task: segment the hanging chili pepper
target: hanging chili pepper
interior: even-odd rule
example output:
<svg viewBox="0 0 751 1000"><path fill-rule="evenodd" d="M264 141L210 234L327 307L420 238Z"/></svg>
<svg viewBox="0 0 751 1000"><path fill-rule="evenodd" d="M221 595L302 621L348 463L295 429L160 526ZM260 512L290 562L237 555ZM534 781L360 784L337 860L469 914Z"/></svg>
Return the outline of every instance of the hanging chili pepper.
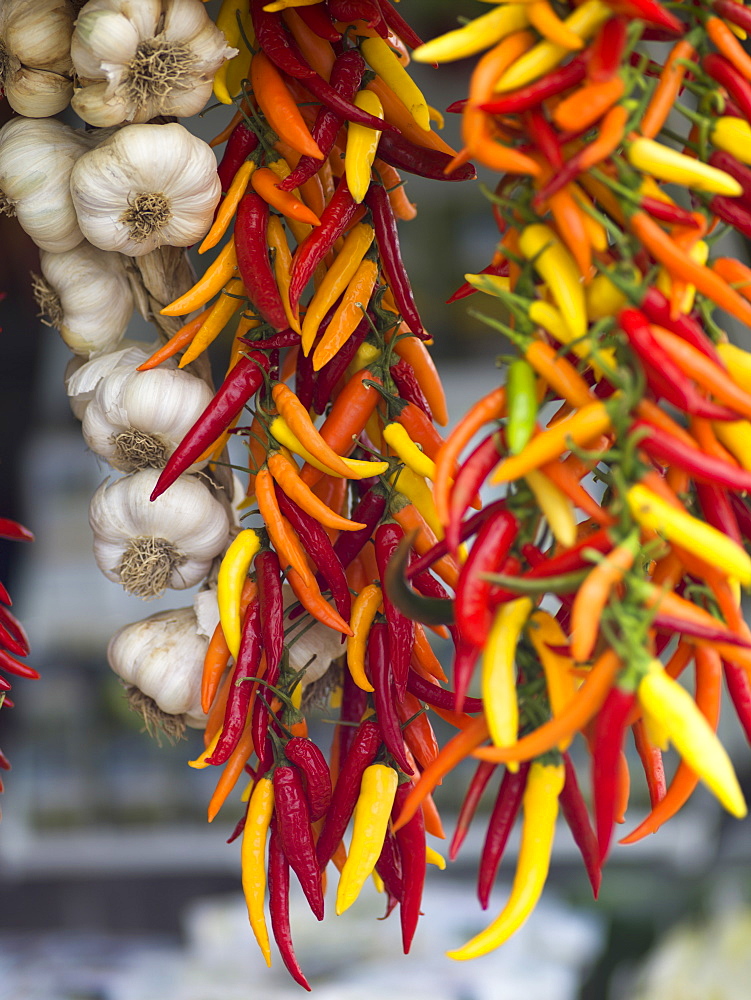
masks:
<svg viewBox="0 0 751 1000"><path fill-rule="evenodd" d="M426 871L425 850L425 826L422 813L418 810L410 820L395 829L396 839L401 861L402 877L402 896L400 902L400 914L403 948L405 954L409 953L419 918ZM392 817L401 816L409 793L409 784L405 783L397 788Z"/></svg>
<svg viewBox="0 0 751 1000"><path fill-rule="evenodd" d="M408 691L434 708L453 711L456 707L456 694L452 691L425 680L411 667L408 677ZM474 713L482 711L482 701L478 698L466 696L460 709L467 713Z"/></svg>
<svg viewBox="0 0 751 1000"><path fill-rule="evenodd" d="M664 768L661 749L653 743L646 731L643 717L632 724L632 729L635 746L642 762L648 787L651 808L654 808L665 795L666 789Z"/></svg>
<svg viewBox="0 0 751 1000"><path fill-rule="evenodd" d="M417 379L413 368L404 358L400 358L397 364L390 367L390 374L396 385L400 398L413 404L423 411L430 420L434 419L430 406Z"/></svg>
<svg viewBox="0 0 751 1000"><path fill-rule="evenodd" d="M371 628L368 637L368 673L374 688L374 699L378 725L384 744L402 771L407 774L412 774L413 770L406 757L403 739L399 722L394 705L394 692L391 685L395 684L392 665L394 651L390 633L384 623L375 623Z"/></svg>
<svg viewBox="0 0 751 1000"><path fill-rule="evenodd" d="M565 781L559 796L561 810L575 842L580 851L595 899L598 895L601 882L601 868L597 840L589 818L589 814L577 781L576 772L568 753L562 753L565 771Z"/></svg>
<svg viewBox="0 0 751 1000"><path fill-rule="evenodd" d="M380 484L376 484L367 490L352 512L352 519L365 524L364 528L356 532L349 532L338 537L333 547L338 558L345 569L350 565L370 539L386 511L387 499L387 492Z"/></svg>
<svg viewBox="0 0 751 1000"><path fill-rule="evenodd" d="M274 809L274 797L272 780L264 775L256 783L248 805L241 847L241 861L242 885L248 911L251 928L265 959L267 966L271 967L271 955L269 938L263 910L266 882L264 859L266 840Z"/></svg>
<svg viewBox="0 0 751 1000"><path fill-rule="evenodd" d="M498 765L480 761L466 790L449 850L449 860L455 860L466 837L482 796Z"/></svg>
<svg viewBox="0 0 751 1000"><path fill-rule="evenodd" d="M251 129L245 121L241 120L234 128L227 142L224 153L217 169L223 192L227 192L238 170L251 154L255 152L259 144L259 139L257 133Z"/></svg>
<svg viewBox="0 0 751 1000"><path fill-rule="evenodd" d="M469 556L460 573L456 594L456 621L463 638L478 647L483 648L487 641L493 619L493 613L488 600L492 585L484 578L484 574L500 569L519 530L517 519L508 510L499 510L496 516L486 521L480 529Z"/></svg>
<svg viewBox="0 0 751 1000"><path fill-rule="evenodd" d="M411 651L414 640L414 627L411 621L393 604L388 592L384 592L384 611L389 628L390 667L398 697L406 690L407 678ZM402 528L393 521L381 523L377 528L374 537L375 552L380 578L385 579L387 565L405 536Z"/></svg>
<svg viewBox="0 0 751 1000"><path fill-rule="evenodd" d="M384 20L393 33L404 42L404 44L414 49L424 44L420 37L404 19L398 11L389 0L378 0Z"/></svg>
<svg viewBox="0 0 751 1000"><path fill-rule="evenodd" d="M594 797L596 829L600 864L604 862L608 852L615 822L618 781L618 774L623 746L623 738L628 719L636 699L635 692L616 686L611 688L605 701L597 716L592 745L592 784Z"/></svg>
<svg viewBox="0 0 751 1000"><path fill-rule="evenodd" d="M217 576L217 601L222 629L229 651L233 657L237 660L241 637L241 597L251 565L261 546L261 541L256 531L252 529L245 529L238 534L230 545L222 559Z"/></svg>
<svg viewBox="0 0 751 1000"><path fill-rule="evenodd" d="M285 756L301 770L310 809L310 816L312 823L326 815L331 799L331 778L325 758L316 744L308 738L292 737L284 746Z"/></svg>
<svg viewBox="0 0 751 1000"><path fill-rule="evenodd" d="M509 836L521 807L529 770L529 764L524 764L515 772L507 770L504 774L490 816L479 863L477 893L482 910L488 908L490 896Z"/></svg>
<svg viewBox="0 0 751 1000"><path fill-rule="evenodd" d="M301 774L297 768L289 765L275 767L273 774L274 798L278 829L285 855L301 886L312 911L319 921L323 918L324 905L320 872L316 858L316 849L313 839L309 811Z"/></svg>
<svg viewBox="0 0 751 1000"><path fill-rule="evenodd" d="M300 967L293 949L289 916L289 863L285 854L281 837L278 831L278 822L274 819L271 826L271 834L269 842L268 861L269 914L271 921L272 931L283 962L293 979L309 992L311 988Z"/></svg>

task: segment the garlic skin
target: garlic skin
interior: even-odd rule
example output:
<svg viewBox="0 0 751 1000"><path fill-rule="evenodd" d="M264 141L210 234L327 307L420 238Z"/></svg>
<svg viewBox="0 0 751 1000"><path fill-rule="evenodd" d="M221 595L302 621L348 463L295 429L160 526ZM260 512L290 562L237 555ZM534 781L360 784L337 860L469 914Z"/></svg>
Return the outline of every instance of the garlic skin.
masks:
<svg viewBox="0 0 751 1000"><path fill-rule="evenodd" d="M123 260L119 255L106 253L84 241L71 250L60 253L40 252L41 276L34 274L32 287L44 324L57 328L64 342L76 354L92 357L112 351L122 339L133 313L134 301Z"/></svg>
<svg viewBox="0 0 751 1000"><path fill-rule="evenodd" d="M99 381L116 368L122 366L132 371L145 362L156 349L157 344L147 345L143 341L121 340L118 350L94 357L87 361L83 356L75 355L69 361L64 374L64 382L72 411L78 420L82 420L87 407L93 398ZM177 368L176 359L168 359L162 367Z"/></svg>
<svg viewBox="0 0 751 1000"><path fill-rule="evenodd" d="M197 113L203 108L211 93L214 75L223 62L237 54L238 50L229 47L223 34L210 19L201 0L90 0L78 16L72 38L71 54L79 85L72 100L72 108L89 124L103 126L123 123L144 123L158 116L186 117Z"/></svg>
<svg viewBox="0 0 751 1000"><path fill-rule="evenodd" d="M17 217L21 226L41 250L57 253L68 251L80 244L84 237L79 226L70 191L70 178L75 162L91 148L92 139L57 120L20 117L9 120L0 130L0 212Z"/></svg>
<svg viewBox="0 0 751 1000"><path fill-rule="evenodd" d="M212 561L229 543L229 520L224 507L197 477L183 475L154 502L148 500L159 476L159 470L146 469L112 482L105 481L94 494L89 508L89 520L94 536L94 555L98 566L108 579L121 583L127 592L146 599L161 596L167 587L180 590L195 586L209 573Z"/></svg>
<svg viewBox="0 0 751 1000"><path fill-rule="evenodd" d="M168 716L183 716L186 725L198 728L203 727L206 718L201 709L200 687L204 656L208 645L208 639L197 632L194 608L181 608L175 610L163 611L119 629L108 643L107 656L110 667L127 685L131 685L155 702L157 707Z"/></svg>
<svg viewBox="0 0 751 1000"><path fill-rule="evenodd" d="M70 46L75 14L73 4L68 0L3 0L0 4L0 92L4 89L10 105L17 113L34 118L42 118L55 115L68 105L73 92Z"/></svg>
<svg viewBox="0 0 751 1000"><path fill-rule="evenodd" d="M145 468L163 468L185 435L211 401L213 394L206 382L185 370L159 368L142 372L134 371L131 367L120 366L101 379L83 418L82 433L87 446L119 471L130 472ZM207 464L208 458L196 464L188 471L195 471Z"/></svg>
<svg viewBox="0 0 751 1000"><path fill-rule="evenodd" d="M128 256L140 257L163 245L187 247L201 239L209 229L222 191L214 153L208 145L177 123L162 125L141 124L126 126L80 157L73 168L70 178L71 192L81 231L89 242L103 250L120 252Z"/></svg>

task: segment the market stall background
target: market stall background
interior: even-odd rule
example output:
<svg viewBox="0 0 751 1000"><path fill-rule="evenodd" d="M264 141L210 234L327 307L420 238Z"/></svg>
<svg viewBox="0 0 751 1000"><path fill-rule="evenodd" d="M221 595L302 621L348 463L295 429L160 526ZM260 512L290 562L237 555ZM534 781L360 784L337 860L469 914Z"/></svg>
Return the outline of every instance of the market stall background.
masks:
<svg viewBox="0 0 751 1000"><path fill-rule="evenodd" d="M104 652L110 635L124 623L185 602L174 594L145 606L101 578L92 558L87 512L89 497L108 471L84 446L61 383L69 353L54 331L40 325L27 280L37 252L12 220L0 220L0 288L9 294L1 304L0 485L3 513L21 519L36 533L36 544L21 551L2 545L2 574L15 597L14 609L27 626L41 682L17 685L16 708L1 717L3 744L12 759L0 829L0 997L175 998L292 995L296 990L281 971L275 979L254 951L239 890L237 846L223 844L236 819L231 810L208 827L204 815L213 777L184 766L200 745L197 731L177 746L154 744L127 709L118 680L107 668ZM431 871L416 952L407 960L400 954L394 925L375 922L382 904L372 891L345 922L330 915L319 929L300 905L292 912L298 953L321 1000L342 996L463 998L522 997L636 997L632 966L679 920L741 910L749 897L747 824L730 824L701 789L683 813L661 833L636 847L614 849L596 909L592 905L574 846L563 831L557 842L546 902L512 943L470 968L442 958L444 949L484 924L470 885L482 834L446 873ZM467 315L466 303L442 304L467 271L484 266L496 240L478 184L444 186L410 177L407 190L419 207L419 220L400 226L404 254L448 394L452 420L498 380L494 359L502 343ZM441 68L412 67L434 104L442 108L466 91L468 67L462 62ZM477 4L410 2L410 19L426 38L452 27L458 15L476 16ZM750 776L743 737L729 716L722 734L743 776ZM441 790L448 826L460 801L462 770ZM189 127L205 139L218 130L211 110ZM499 899L509 883L514 844L495 891ZM730 924L694 939L693 954L700 954L702 937L731 935ZM325 745L327 724L322 716L314 732ZM455 140L457 123L448 118L446 138ZM151 339L146 324L134 336Z"/></svg>

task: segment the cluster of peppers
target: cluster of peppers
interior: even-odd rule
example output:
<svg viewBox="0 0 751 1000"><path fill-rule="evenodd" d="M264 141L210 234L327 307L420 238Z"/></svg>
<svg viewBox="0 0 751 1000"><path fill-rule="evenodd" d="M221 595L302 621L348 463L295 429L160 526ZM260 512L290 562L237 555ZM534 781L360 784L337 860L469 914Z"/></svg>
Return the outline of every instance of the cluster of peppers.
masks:
<svg viewBox="0 0 751 1000"><path fill-rule="evenodd" d="M200 456L220 457L231 433L247 444L247 514L261 519L237 534L222 560L216 584L220 621L207 651L202 686L206 750L193 765L223 767L208 813L213 818L244 771L252 777L237 830L250 924L267 962L271 957L264 902L283 961L298 984L309 987L292 949L287 898L292 868L316 917L322 917L326 866L338 867L337 913L351 905L370 875L400 915L405 953L416 930L427 861L444 864L425 838L444 835L431 794L446 774L470 754L478 760L449 850L455 858L487 786L500 776L480 864L478 895L484 908L518 812L523 815L519 863L509 898L497 920L451 957L471 959L499 946L528 918L546 881L559 805L578 845L595 895L616 824L625 818L630 779L623 742L631 728L653 808L626 842L653 832L682 806L701 779L737 817L747 810L731 764L715 733L723 674L747 736L751 737L751 634L740 613L738 586L751 586L751 510L742 496L751 481L751 356L731 345L711 314L716 306L751 325L751 270L710 250L728 225L742 232L751 207L749 63L740 43L751 14L734 0L687 6L677 14L653 0L500 3L454 32L423 45L388 0L226 0L219 18L240 51L214 81L217 99L238 105L219 168L225 194L201 252L230 237L194 288L162 311L179 317L201 309L143 368L183 351L181 365L195 359L239 313L230 367L212 402L170 459L154 490L155 499ZM444 397L400 254L396 220L413 217L398 170L446 181L473 178L472 160L503 175L490 199L500 238L493 260L452 297L488 293L505 306L505 318L483 317L519 349L501 385L474 405L444 441L434 425L448 422ZM342 654L318 687L340 711L328 760L309 738L300 702L305 673L290 670L288 637L302 615L342 636ZM405 70L408 46L419 60L440 62L483 52L460 110L464 148L457 155L430 127L438 119ZM590 750L593 823L568 748L579 732ZM426 635L429 628L454 642L452 690ZM670 741L683 758L668 787L660 755ZM442 748L435 741L429 711L458 730ZM694 695L676 681L694 663ZM673 108L687 119L687 135L674 131Z"/></svg>
<svg viewBox="0 0 751 1000"><path fill-rule="evenodd" d="M5 586L0 580L0 709L13 707L13 701L7 696L12 687L4 675L7 674L28 679L36 679L40 676L36 670L17 658L27 656L30 651L29 641L25 629L18 619L9 609L13 602ZM33 541L34 537L31 531L18 522L10 518L0 517L0 539L15 541ZM0 749L0 770L10 770L10 764L4 753ZM3 790L3 783L0 778L0 794Z"/></svg>

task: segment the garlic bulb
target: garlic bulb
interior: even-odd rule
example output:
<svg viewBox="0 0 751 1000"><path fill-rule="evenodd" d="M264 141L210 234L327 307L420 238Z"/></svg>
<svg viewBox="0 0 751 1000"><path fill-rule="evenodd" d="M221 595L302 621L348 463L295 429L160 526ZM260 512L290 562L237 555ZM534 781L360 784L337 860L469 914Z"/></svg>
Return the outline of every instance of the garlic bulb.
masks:
<svg viewBox="0 0 751 1000"><path fill-rule="evenodd" d="M58 329L64 342L74 353L90 356L109 352L121 341L133 313L134 301L123 260L119 255L104 252L83 241L76 248L60 253L41 252L40 261L42 276L34 274L32 288L43 322Z"/></svg>
<svg viewBox="0 0 751 1000"><path fill-rule="evenodd" d="M224 35L212 22L200 0L125 0L90 0L79 14L73 34L71 53L79 85L72 101L73 108L86 122L99 126L125 122L144 123L159 115L183 117L195 114L203 108L211 93L213 77L222 63L237 54L237 50L228 47Z"/></svg>
<svg viewBox="0 0 751 1000"><path fill-rule="evenodd" d="M341 634L317 621L311 624L311 620L307 615L299 616L290 621L287 612L297 605L297 600L290 586L284 583L283 590L285 610L285 637L289 650L289 667L292 672L306 668L301 682L303 689L323 677L334 660L343 654L346 648L341 641Z"/></svg>
<svg viewBox="0 0 751 1000"><path fill-rule="evenodd" d="M188 588L200 582L208 573L213 559L227 546L230 523L224 507L197 477L183 475L155 502L148 500L159 475L157 470L146 469L110 483L105 481L95 493L90 504L89 519L94 536L94 552L96 563L107 578L121 583L127 592L146 599L161 596L167 587L179 590Z"/></svg>
<svg viewBox="0 0 751 1000"><path fill-rule="evenodd" d="M213 394L206 382L185 370L160 368L139 372L127 367L117 367L99 382L94 398L87 408L82 425L83 438L90 449L104 458L116 469L127 472L145 468L162 468L182 439L211 401ZM194 471L207 463L208 459L193 466L190 471Z"/></svg>
<svg viewBox="0 0 751 1000"><path fill-rule="evenodd" d="M18 113L35 119L56 115L68 105L73 91L70 48L74 16L74 9L70 0L3 0L0 4L0 91L4 89L10 105Z"/></svg>
<svg viewBox="0 0 751 1000"><path fill-rule="evenodd" d="M78 355L71 358L65 370L64 381L71 408L79 420L83 420L83 415L89 403L93 398L99 382L114 369L121 366L133 371L147 360L156 349L156 345L147 345L140 341L121 340L118 350L94 357L90 361ZM163 363L162 367L176 368L177 364L176 359L169 359Z"/></svg>
<svg viewBox="0 0 751 1000"><path fill-rule="evenodd" d="M54 119L19 118L10 119L0 130L0 212L17 216L20 225L42 250L59 253L75 248L83 239L70 192L70 175L76 160L85 152L91 149L91 139Z"/></svg>
<svg viewBox="0 0 751 1000"><path fill-rule="evenodd" d="M91 243L103 250L118 251L137 258L163 245L186 247L198 241L208 231L221 191L215 156L211 148L178 123L164 125L132 125L124 127L79 159L71 173L71 191L81 230Z"/></svg>
<svg viewBox="0 0 751 1000"><path fill-rule="evenodd" d="M191 607L157 613L143 620L124 626L110 640L107 651L109 666L126 683L130 705L142 713L148 729L158 727L174 738L182 736L185 726L200 727L206 724L200 702L201 675L208 639L197 632L195 613Z"/></svg>

